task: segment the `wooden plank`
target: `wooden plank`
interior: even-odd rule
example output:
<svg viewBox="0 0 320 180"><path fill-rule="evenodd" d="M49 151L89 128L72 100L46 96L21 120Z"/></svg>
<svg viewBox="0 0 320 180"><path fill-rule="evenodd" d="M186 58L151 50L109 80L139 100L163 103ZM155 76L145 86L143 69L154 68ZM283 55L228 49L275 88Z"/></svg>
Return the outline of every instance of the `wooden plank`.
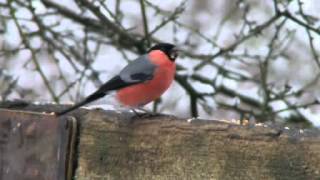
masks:
<svg viewBox="0 0 320 180"><path fill-rule="evenodd" d="M176 179L221 179L225 180L244 179L260 179L269 180L280 179L285 180L320 179L320 135L319 130L305 130L293 129L287 130L280 127L268 127L258 126L253 128L223 122L198 120L190 122L170 116L165 116L129 119L121 114L98 111L93 110L82 116L82 128L80 136L78 169L76 174L78 180L92 179L97 180L124 180L128 179L145 180L155 179L159 180Z"/></svg>
<svg viewBox="0 0 320 180"><path fill-rule="evenodd" d="M135 118L130 114L113 111L91 110L80 109L69 114L75 117L81 126L77 154L78 160L75 180L116 180L127 179L134 180L155 179L159 180L176 179L212 179L235 180L260 179L267 180L282 179L280 180L320 179L320 133L318 129L289 129L276 125L269 127L264 125L255 127L241 126L229 123L216 121L195 120L190 122L185 119L181 119L171 116L166 116ZM43 112L58 111L66 107L55 105L37 105L25 103L3 103L0 107L29 110Z"/></svg>
<svg viewBox="0 0 320 180"><path fill-rule="evenodd" d="M0 109L0 179L7 180L29 180L33 179L40 180L64 180L70 170L67 169L70 165L71 158L67 156L69 149L72 145L69 144L70 135L72 131L74 119L64 118L59 119L52 115L40 113L34 113L23 111L10 110Z"/></svg>

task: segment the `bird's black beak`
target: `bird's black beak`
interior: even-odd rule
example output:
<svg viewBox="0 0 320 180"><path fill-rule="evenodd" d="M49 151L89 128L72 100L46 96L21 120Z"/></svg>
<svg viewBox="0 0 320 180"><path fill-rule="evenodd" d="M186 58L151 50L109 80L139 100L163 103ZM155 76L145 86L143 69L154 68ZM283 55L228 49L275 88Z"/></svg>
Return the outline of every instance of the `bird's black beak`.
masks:
<svg viewBox="0 0 320 180"><path fill-rule="evenodd" d="M176 61L174 60L178 57L179 53L179 51L176 47L172 49L170 53L170 58L172 61Z"/></svg>

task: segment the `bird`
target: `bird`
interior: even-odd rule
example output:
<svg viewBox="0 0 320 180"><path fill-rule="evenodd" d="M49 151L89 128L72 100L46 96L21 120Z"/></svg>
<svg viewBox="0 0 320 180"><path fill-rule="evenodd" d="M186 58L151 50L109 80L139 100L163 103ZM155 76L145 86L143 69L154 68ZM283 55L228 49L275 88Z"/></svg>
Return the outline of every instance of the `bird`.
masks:
<svg viewBox="0 0 320 180"><path fill-rule="evenodd" d="M178 50L175 45L168 43L158 43L150 48L147 52L131 62L126 66L116 75L105 83L93 93L71 107L59 112L55 112L56 116L62 116L80 107L92 102L105 96L115 90L115 99L123 106L131 108L131 109L140 108L149 103L157 99L167 90L174 80L176 69L176 65L175 61L178 56Z"/></svg>

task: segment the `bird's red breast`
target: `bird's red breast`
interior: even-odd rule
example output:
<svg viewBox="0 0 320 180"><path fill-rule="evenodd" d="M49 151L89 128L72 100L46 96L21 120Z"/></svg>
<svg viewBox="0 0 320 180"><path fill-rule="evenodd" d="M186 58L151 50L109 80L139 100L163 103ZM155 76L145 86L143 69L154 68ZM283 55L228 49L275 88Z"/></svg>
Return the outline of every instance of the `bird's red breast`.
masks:
<svg viewBox="0 0 320 180"><path fill-rule="evenodd" d="M118 90L116 96L117 100L122 104L126 106L133 107L137 107L142 106L157 99L168 89L174 78L175 74L176 66L174 62L170 60L166 54L159 50L154 50L148 53L148 58L151 62L157 66L152 79L143 83L138 84L134 85Z"/></svg>

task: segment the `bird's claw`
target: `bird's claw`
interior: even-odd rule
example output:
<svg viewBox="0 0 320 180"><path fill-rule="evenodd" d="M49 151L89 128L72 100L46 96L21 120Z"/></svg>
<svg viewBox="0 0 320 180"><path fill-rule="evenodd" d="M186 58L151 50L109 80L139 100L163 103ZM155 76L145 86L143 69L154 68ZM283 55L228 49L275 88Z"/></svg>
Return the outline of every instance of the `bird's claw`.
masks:
<svg viewBox="0 0 320 180"><path fill-rule="evenodd" d="M138 110L143 111L141 112L137 111L136 109L132 109L133 113L134 111L135 117L143 118L147 118L154 117L161 115L161 114L154 112L139 108Z"/></svg>

